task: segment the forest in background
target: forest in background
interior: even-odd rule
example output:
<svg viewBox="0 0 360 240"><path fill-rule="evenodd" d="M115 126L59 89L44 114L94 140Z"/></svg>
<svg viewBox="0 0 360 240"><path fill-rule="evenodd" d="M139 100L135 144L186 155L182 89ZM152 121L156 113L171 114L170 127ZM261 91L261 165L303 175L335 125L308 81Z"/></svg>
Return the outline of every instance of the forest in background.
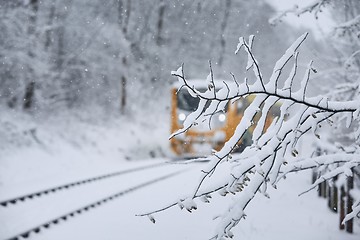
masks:
<svg viewBox="0 0 360 240"><path fill-rule="evenodd" d="M227 0L205 1L154 0L150 1L116 0L103 1L97 0L52 0L48 1L32 0L0 0L0 105L4 108L34 113L61 112L71 109L99 114L122 113L137 113L145 110L156 111L169 105L169 97L166 93L174 80L169 71L176 69L183 63L190 78L204 78L209 71L208 60L212 61L216 78L229 78L230 70L240 77L244 74L239 66L245 62L245 58L235 56L234 51L239 37L254 34L258 38L256 50L265 73L270 73L275 60L295 37L294 31L285 27L272 27L268 22L270 17L275 14L275 10L264 1Z"/></svg>

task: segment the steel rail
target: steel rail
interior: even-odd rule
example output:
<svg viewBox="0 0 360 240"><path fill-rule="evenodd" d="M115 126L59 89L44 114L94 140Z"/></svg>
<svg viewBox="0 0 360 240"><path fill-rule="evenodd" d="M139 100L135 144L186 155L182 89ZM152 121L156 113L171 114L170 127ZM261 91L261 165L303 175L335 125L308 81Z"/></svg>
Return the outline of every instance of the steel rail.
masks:
<svg viewBox="0 0 360 240"><path fill-rule="evenodd" d="M150 180L134 186L116 193L89 204L83 207L79 208L67 213L60 216L54 218L41 224L31 228L12 237L3 240L19 240L24 238L28 238L32 233L37 234L41 232L41 230L45 230L50 228L51 226L59 224L60 222L69 220L74 217L82 214L83 213L100 206L110 201L140 189L156 183L167 179L175 176L187 170L181 170Z"/></svg>
<svg viewBox="0 0 360 240"><path fill-rule="evenodd" d="M37 197L42 197L42 196L58 192L60 190L67 190L74 187L83 185L110 178L129 173L134 172L140 171L152 168L161 167L159 166L167 165L166 161L165 163L160 163L128 169L107 174L105 174L85 179L79 180L72 182L60 185L42 190L30 193L9 199L0 201L0 206L5 207L9 206L10 204L14 205L20 202L23 202L27 200L31 200L36 198Z"/></svg>

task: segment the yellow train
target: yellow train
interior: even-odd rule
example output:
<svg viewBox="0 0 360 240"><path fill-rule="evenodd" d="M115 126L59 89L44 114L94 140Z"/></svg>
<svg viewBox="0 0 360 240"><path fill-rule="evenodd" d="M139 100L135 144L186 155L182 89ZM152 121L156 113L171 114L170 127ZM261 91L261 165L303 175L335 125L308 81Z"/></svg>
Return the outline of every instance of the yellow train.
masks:
<svg viewBox="0 0 360 240"><path fill-rule="evenodd" d="M213 149L217 151L221 149L225 142L230 139L242 117L244 111L253 99L253 95L240 99L233 103L227 105L225 112L217 113L213 116L209 128L209 123L199 124L191 128L183 134L178 135L172 138L170 141L172 151L177 155L183 157L192 157L209 155ZM192 97L188 92L187 89L183 88L178 91L179 87L179 83L174 83L171 89L171 131L172 133L180 129L187 115L196 110L200 99ZM238 143L239 147L236 151L242 151L244 148L252 143L252 132L255 126L253 126ZM202 92L206 90L205 80L189 80L190 84ZM266 119L265 129L269 126L274 116L278 115L279 111L278 107L272 108ZM255 123L258 118L261 116L255 116ZM221 84L215 82L215 85L221 86Z"/></svg>

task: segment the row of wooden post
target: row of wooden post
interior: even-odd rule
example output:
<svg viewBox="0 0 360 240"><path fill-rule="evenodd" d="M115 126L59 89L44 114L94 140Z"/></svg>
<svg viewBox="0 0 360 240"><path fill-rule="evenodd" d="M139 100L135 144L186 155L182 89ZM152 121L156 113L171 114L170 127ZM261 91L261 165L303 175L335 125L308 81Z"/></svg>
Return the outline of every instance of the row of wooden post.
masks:
<svg viewBox="0 0 360 240"><path fill-rule="evenodd" d="M329 184L328 182L324 182L318 185L318 192L319 196L328 199L328 206L330 210L334 212L339 213L339 228L349 233L353 233L353 221L352 219L342 224L343 220L347 214L352 211L353 199L350 194L350 190L354 188L354 181L353 177L347 177L346 184L338 188L335 183L338 177L333 178L333 184ZM316 178L316 173L314 172L312 181L315 182Z"/></svg>

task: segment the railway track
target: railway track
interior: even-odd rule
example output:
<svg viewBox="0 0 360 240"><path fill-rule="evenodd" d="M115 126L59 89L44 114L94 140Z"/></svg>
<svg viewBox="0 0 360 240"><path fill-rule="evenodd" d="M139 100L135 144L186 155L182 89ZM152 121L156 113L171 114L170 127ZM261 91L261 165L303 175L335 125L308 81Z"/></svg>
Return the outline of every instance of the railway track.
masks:
<svg viewBox="0 0 360 240"><path fill-rule="evenodd" d="M166 163L155 164L128 169L88 178L56 186L4 200L0 202L0 212L5 219L11 219L7 224L9 227L13 223L15 227L10 229L7 233L1 234L1 227L0 230L0 239L7 240L16 240L25 239L60 223L61 222L66 222L75 217L105 204L133 192L175 176L187 170L187 167L180 170L172 167ZM20 226L16 220L21 220L24 214L28 215L27 211L34 213L46 211L44 206L55 207L56 211L51 211L43 216L38 217L37 220L41 224L35 224L27 219L23 220L25 224ZM65 204L70 199L76 200L74 204ZM159 176L164 171L168 172L168 174ZM80 195L82 197L81 202L77 199ZM128 180L139 178L134 182ZM166 168L163 170L159 168L164 167ZM122 183L120 187L117 183ZM81 193L85 191L85 196Z"/></svg>
<svg viewBox="0 0 360 240"><path fill-rule="evenodd" d="M62 190L66 190L83 185L92 183L114 177L120 176L126 174L144 170L163 166L168 163L158 163L150 165L146 166L143 166L135 168L123 170L97 176L84 179L75 181L60 185L48 188L19 196L4 200L0 200L0 206L6 207L30 200L47 195L56 193Z"/></svg>
<svg viewBox="0 0 360 240"><path fill-rule="evenodd" d="M5 239L6 240L17 240L29 238L33 234L37 234L44 230L49 229L51 226L59 224L61 222L65 222L75 217L91 210L118 198L135 191L148 186L175 176L185 171L183 170L181 171L177 171L142 183L131 187L100 199L93 202L84 206L73 210L64 214L51 219L45 222L35 226L27 230Z"/></svg>

